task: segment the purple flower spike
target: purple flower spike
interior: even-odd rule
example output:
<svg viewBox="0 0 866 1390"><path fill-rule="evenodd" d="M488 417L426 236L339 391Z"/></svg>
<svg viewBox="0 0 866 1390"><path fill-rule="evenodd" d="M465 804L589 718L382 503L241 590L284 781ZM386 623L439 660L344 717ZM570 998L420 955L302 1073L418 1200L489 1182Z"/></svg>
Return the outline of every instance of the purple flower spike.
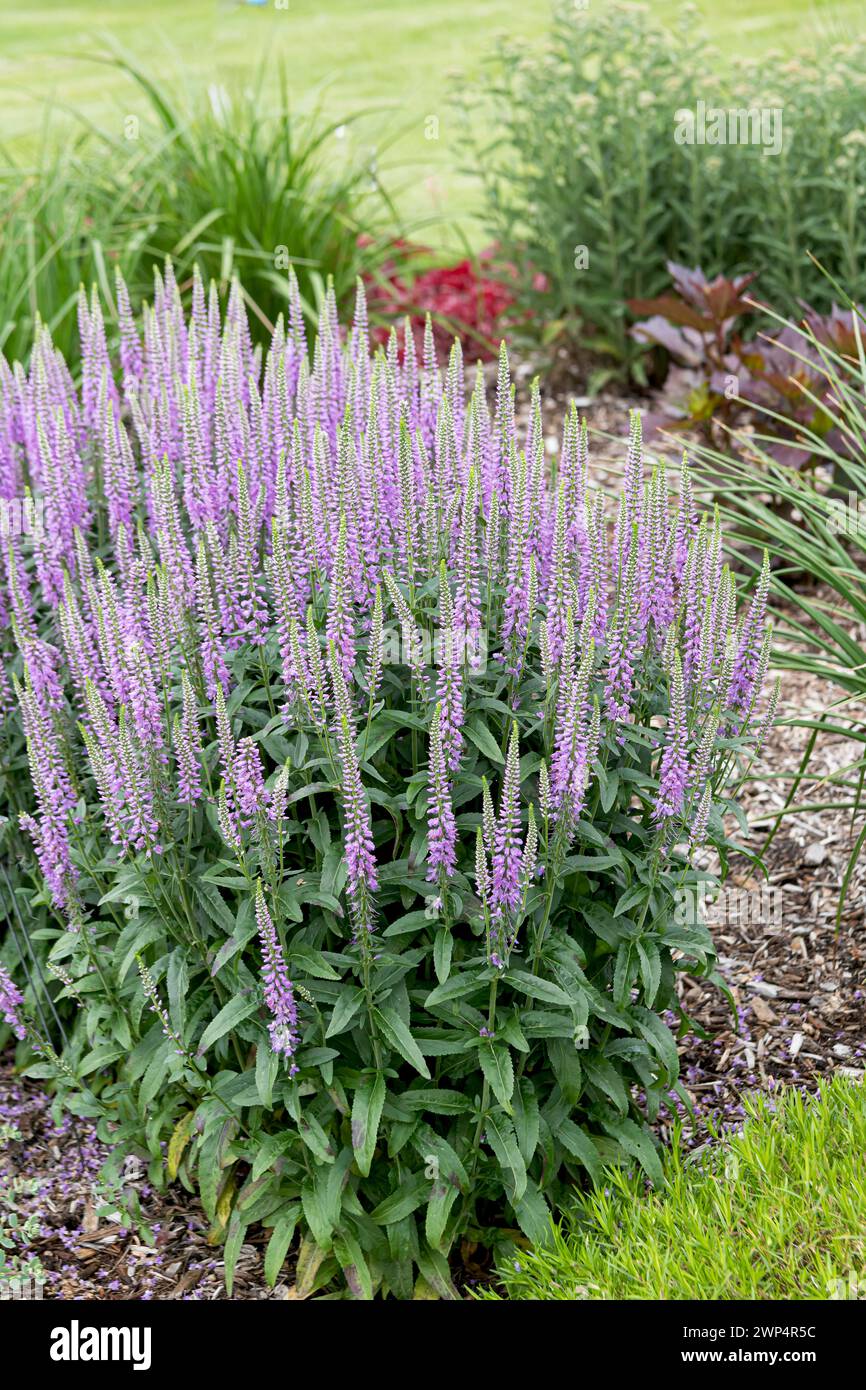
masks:
<svg viewBox="0 0 866 1390"><path fill-rule="evenodd" d="M8 971L0 963L0 1011L6 1024L10 1027L15 1037L22 1041L26 1035L26 1030L21 1018L21 1011L24 1001L22 995L13 982Z"/></svg>
<svg viewBox="0 0 866 1390"><path fill-rule="evenodd" d="M272 1052L289 1058L293 1057L299 1042L297 1015L293 986L289 977L282 948L265 899L261 881L256 886L256 916L262 956L262 979L265 1002L271 1017L268 1027ZM295 1074L299 1069L293 1063L289 1074Z"/></svg>

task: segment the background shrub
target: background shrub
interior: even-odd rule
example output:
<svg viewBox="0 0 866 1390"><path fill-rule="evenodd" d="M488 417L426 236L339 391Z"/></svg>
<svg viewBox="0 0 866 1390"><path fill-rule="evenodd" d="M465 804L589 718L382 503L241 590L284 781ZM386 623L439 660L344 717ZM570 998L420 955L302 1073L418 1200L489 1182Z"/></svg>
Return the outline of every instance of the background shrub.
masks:
<svg viewBox="0 0 866 1390"><path fill-rule="evenodd" d="M279 313L288 307L290 259L296 273L304 312L314 326L330 276L340 305L351 301L357 276L377 267L398 231L392 207L378 184L373 146L365 158L337 137L346 123L291 109L284 84L264 94L264 71L250 90L233 96L221 88L210 88L208 96L184 97L119 51L112 61L145 93L149 113L125 134L85 129L57 149L50 132L32 165L10 155L0 177L0 349L11 359L28 355L38 316L48 325L57 345L74 366L78 348L76 308L80 284L98 283L111 317L115 268L122 270L134 308L153 293L153 271L172 255L180 284L189 289L194 264L226 294L234 275L242 274L253 336L267 340Z"/></svg>
<svg viewBox="0 0 866 1390"><path fill-rule="evenodd" d="M761 296L781 312L794 312L802 298L822 309L830 308L831 289L806 255L808 250L860 300L866 290L866 267L860 213L866 181L866 136L862 131L866 46L828 46L802 60L724 60L704 42L691 9L672 27L659 28L640 5L577 6L559 3L547 48L538 57L515 44L503 44L482 88L466 100L472 166L484 181L486 222L508 260L524 267L523 295L545 333L580 332L581 343L623 356L636 353L627 338L626 299L654 296L667 287L666 261L701 267L708 276L758 272ZM696 110L699 100L708 108L783 107L784 149L778 155L765 155L760 145L676 144L674 137L677 110Z"/></svg>

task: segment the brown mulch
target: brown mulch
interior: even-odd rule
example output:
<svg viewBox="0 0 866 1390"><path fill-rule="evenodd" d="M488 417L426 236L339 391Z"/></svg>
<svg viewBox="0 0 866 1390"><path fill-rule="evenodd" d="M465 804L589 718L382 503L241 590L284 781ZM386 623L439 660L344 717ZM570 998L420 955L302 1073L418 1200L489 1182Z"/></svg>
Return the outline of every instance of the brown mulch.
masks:
<svg viewBox="0 0 866 1390"><path fill-rule="evenodd" d="M209 1224L197 1200L177 1185L164 1192L151 1188L145 1168L135 1159L127 1159L121 1177L122 1194L99 1177L111 1153L97 1138L91 1122L65 1112L55 1117L49 1099L36 1081L16 1076L9 1058L0 1067L0 1231L10 1235L10 1215L14 1210L18 1223L7 1258L27 1277L44 1279L43 1298L67 1300L224 1300L222 1251L208 1243ZM241 1251L236 1265L234 1299L286 1299L288 1270L272 1291L263 1279L263 1245L269 1233L261 1231Z"/></svg>
<svg viewBox="0 0 866 1390"><path fill-rule="evenodd" d="M742 1120L744 1092L788 1084L811 1090L836 1071L863 1082L866 1051L866 854L862 855L851 878L838 931L836 915L844 874L853 842L849 809L786 813L766 853L767 878L738 855L719 900L708 913L719 956L719 971L731 991L738 1018L734 1022L729 1002L715 986L686 978L681 989L681 1006L699 1027L681 1042L682 1080L694 1103L698 1125L686 1127L695 1141L703 1137L702 1117L733 1126ZM752 828L749 849L759 851L791 784L778 776L797 772L811 731L778 722L768 738L760 766L740 797ZM808 780L802 783L796 798L800 803L851 799L824 781L857 758L861 745L840 736L821 734L813 751ZM805 672L784 672L778 719L817 718L839 694Z"/></svg>

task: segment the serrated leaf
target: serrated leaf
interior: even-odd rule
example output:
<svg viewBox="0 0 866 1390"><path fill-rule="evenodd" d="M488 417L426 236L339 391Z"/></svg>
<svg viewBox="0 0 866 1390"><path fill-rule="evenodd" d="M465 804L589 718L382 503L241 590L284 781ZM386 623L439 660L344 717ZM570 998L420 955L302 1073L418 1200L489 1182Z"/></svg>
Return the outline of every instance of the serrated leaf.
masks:
<svg viewBox="0 0 866 1390"><path fill-rule="evenodd" d="M638 1161L657 1189L665 1185L663 1169L657 1152L648 1133L644 1131L631 1119L610 1117L602 1122L605 1130L616 1139L627 1153Z"/></svg>
<svg viewBox="0 0 866 1390"><path fill-rule="evenodd" d="M587 1054L584 1059L584 1066L588 1079L611 1100L623 1116L627 1113L629 1100L622 1078L614 1067L604 1058Z"/></svg>
<svg viewBox="0 0 866 1390"><path fill-rule="evenodd" d="M488 760L499 765L504 765L505 757L487 725L481 722L471 720L464 723L463 730L469 739Z"/></svg>
<svg viewBox="0 0 866 1390"><path fill-rule="evenodd" d="M501 1168L506 1174L510 1174L510 1185L513 1191L509 1194L512 1202L519 1201L527 1188L527 1177L525 1165L518 1146L513 1125L508 1115L492 1111L485 1118L484 1124L488 1141L496 1156Z"/></svg>
<svg viewBox="0 0 866 1390"><path fill-rule="evenodd" d="M633 1019L637 1030L664 1064L671 1082L675 1081L679 1074L679 1057L675 1041L670 1031L661 1018L650 1010L636 1005L633 1011Z"/></svg>
<svg viewBox="0 0 866 1390"><path fill-rule="evenodd" d="M530 1181L522 1198L513 1204L515 1215L522 1231L538 1247L549 1243L552 1237L551 1214L547 1202L536 1184Z"/></svg>
<svg viewBox="0 0 866 1390"><path fill-rule="evenodd" d="M646 1004L651 1008L657 996L661 978L661 959L657 945L649 939L639 939L636 944L640 965L640 971L643 984Z"/></svg>
<svg viewBox="0 0 866 1390"><path fill-rule="evenodd" d="M613 910L613 916L617 917L626 913L633 907L643 902L649 894L650 890L645 884L637 884L628 889L620 896Z"/></svg>
<svg viewBox="0 0 866 1390"><path fill-rule="evenodd" d="M490 972L485 970L483 974L462 973L451 977L444 983L436 986L428 995L424 1002L425 1008L429 1009L436 1006L468 997L477 992L489 982Z"/></svg>
<svg viewBox="0 0 866 1390"><path fill-rule="evenodd" d="M342 989L334 1006L325 1036L329 1038L343 1032L349 1025L364 1001L364 993L359 987L346 985Z"/></svg>
<svg viewBox="0 0 866 1390"><path fill-rule="evenodd" d="M423 1056L409 1029L393 1008L373 1009L373 1015L387 1042L428 1081L432 1078Z"/></svg>
<svg viewBox="0 0 866 1390"><path fill-rule="evenodd" d="M224 1272L226 1292L228 1297L232 1297L234 1273L236 1264L243 1242L246 1227L235 1212L230 1219L224 1247Z"/></svg>
<svg viewBox="0 0 866 1390"><path fill-rule="evenodd" d="M559 1005L570 1009L572 1005L572 1001L568 994L557 984L527 972L516 970L511 970L505 973L505 981L527 996L549 1004Z"/></svg>
<svg viewBox="0 0 866 1390"><path fill-rule="evenodd" d="M429 1244L435 1249L441 1248L445 1230L452 1206L459 1195L459 1189L441 1176L434 1181L426 1212L425 1233Z"/></svg>
<svg viewBox="0 0 866 1390"><path fill-rule="evenodd" d="M426 1201L429 1195L431 1180L421 1173L410 1176L401 1183L398 1188L381 1201L371 1213L371 1220L380 1225L388 1225L402 1220L411 1214Z"/></svg>
<svg viewBox="0 0 866 1390"><path fill-rule="evenodd" d="M599 1185L603 1176L603 1167L597 1150L589 1137L574 1122L567 1118L563 1118L556 1127L555 1132L557 1137L569 1153L579 1161L586 1169L594 1185Z"/></svg>
<svg viewBox="0 0 866 1390"><path fill-rule="evenodd" d="M271 1049L263 1044L259 1044L256 1050L255 1080L257 1093L261 1105L267 1109L271 1108L273 1101L273 1088L279 1072L280 1058Z"/></svg>
<svg viewBox="0 0 866 1390"><path fill-rule="evenodd" d="M539 1108L532 1081L524 1076L518 1082L515 1088L512 1101L513 1119L517 1141L522 1156L527 1166L532 1162L538 1143L540 1127L539 1116Z"/></svg>
<svg viewBox="0 0 866 1390"><path fill-rule="evenodd" d="M511 1099L514 1088L514 1068L509 1048L503 1044L493 1041L481 1039L478 1052L481 1069L493 1093L508 1114L511 1114Z"/></svg>
<svg viewBox="0 0 866 1390"><path fill-rule="evenodd" d="M344 1232L334 1236L333 1250L344 1273L349 1290L354 1299L369 1301L373 1299L373 1285L369 1267L359 1244L351 1235Z"/></svg>
<svg viewBox="0 0 866 1390"><path fill-rule="evenodd" d="M328 980L337 980L341 977L325 958L321 952L302 942L292 942L287 953L287 958L291 966L299 966L303 972L319 979Z"/></svg>

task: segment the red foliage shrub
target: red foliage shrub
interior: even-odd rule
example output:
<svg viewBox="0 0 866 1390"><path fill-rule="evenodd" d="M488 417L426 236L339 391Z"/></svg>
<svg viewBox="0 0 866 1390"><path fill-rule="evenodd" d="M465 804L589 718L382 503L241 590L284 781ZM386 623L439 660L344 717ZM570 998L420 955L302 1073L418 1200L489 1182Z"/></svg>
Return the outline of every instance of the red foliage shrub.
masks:
<svg viewBox="0 0 866 1390"><path fill-rule="evenodd" d="M412 274L413 262L431 254L429 248L401 240L394 242L394 256L364 277L369 309L374 322L373 335L375 340L386 342L392 323L408 316L413 328L417 349L421 352L426 314L431 314L435 344L441 358L447 358L453 336L458 335L471 359L489 359L496 356L500 339L506 334L510 320L507 313L515 303L515 295L508 282L516 279L515 266L496 260L497 246L489 246L473 258L466 258L452 265L428 267Z"/></svg>

